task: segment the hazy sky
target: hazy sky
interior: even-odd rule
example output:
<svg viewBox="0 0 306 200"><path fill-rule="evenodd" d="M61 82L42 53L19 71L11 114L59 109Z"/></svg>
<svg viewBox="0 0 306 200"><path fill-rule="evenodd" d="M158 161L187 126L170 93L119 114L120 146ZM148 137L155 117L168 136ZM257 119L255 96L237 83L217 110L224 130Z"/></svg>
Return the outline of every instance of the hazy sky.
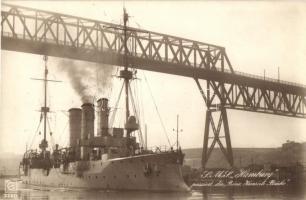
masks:
<svg viewBox="0 0 306 200"><path fill-rule="evenodd" d="M64 2L30 1L5 1L11 4L15 4L115 23L121 23L123 4L131 16L130 26L143 28L149 30L179 36L226 47L227 53L235 70L260 75L266 70L266 76L277 78L277 68L280 67L280 79L306 84L306 3L301 1L259 2L252 1L248 2L233 1L216 2L212 1L205 2L175 1L164 2L160 1L109 2L103 1L76 2L68 1ZM32 77L42 77L43 71L43 61L41 56L16 52L1 51L1 108L0 151L14 152L21 153L25 148L26 143L30 144L39 121L39 110L42 103L42 86L40 82L31 80ZM183 148L202 147L205 116L205 105L193 79L164 74L145 72L147 78L172 144L175 142L175 135L172 130L176 125L176 114L180 114L180 126L184 131L180 135L180 142ZM228 110L232 147L278 147L287 140L306 141L306 120L239 111ZM57 68L62 59L50 57L48 64L51 78L64 81L50 85L50 99L48 103L52 110L50 119L54 140L64 146L68 142L67 111L70 107L81 106L81 101L73 90L66 75ZM149 146L160 145L166 145L167 142L150 96L143 73L139 72L138 86L145 111L144 119L148 126L148 140ZM111 98L112 105L118 93L119 81L114 79L114 83L106 90L105 95ZM78 61L76 65L97 67L96 64ZM117 122L123 121L123 117L118 117ZM38 143L37 136L33 143ZM122 113L122 105L118 112Z"/></svg>

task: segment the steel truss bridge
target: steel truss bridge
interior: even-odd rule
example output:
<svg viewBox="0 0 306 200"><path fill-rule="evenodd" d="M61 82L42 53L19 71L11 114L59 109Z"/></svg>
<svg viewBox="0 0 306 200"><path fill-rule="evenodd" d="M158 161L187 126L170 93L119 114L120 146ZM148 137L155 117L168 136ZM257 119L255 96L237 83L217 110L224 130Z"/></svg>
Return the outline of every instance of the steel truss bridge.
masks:
<svg viewBox="0 0 306 200"><path fill-rule="evenodd" d="M205 166L212 151L217 143L224 154L229 164L233 166L233 157L227 113L227 109L233 109L299 118L306 118L306 86L294 83L242 73L234 70L227 55L224 47L155 32L129 27L127 31L128 50L127 55L130 67L138 69L189 77L194 79L200 91L207 108L206 115L202 161L202 166ZM120 66L124 65L124 36L121 25L45 11L6 4L2 4L1 17L1 49L6 50L45 55L74 59ZM220 135L222 129L225 135ZM209 139L213 140L209 146ZM218 115L217 120L214 116Z"/></svg>

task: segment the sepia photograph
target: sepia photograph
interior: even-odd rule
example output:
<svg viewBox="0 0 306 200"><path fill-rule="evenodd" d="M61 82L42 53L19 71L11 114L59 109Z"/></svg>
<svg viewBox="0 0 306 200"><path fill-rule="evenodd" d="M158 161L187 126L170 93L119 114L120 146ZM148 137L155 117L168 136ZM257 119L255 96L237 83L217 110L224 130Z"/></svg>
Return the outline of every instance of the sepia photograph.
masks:
<svg viewBox="0 0 306 200"><path fill-rule="evenodd" d="M0 91L0 200L35 200L39 199L62 200L98 199L219 200L245 200L306 199L306 2L295 0L258 1L172 0L77 0L1 0L1 42Z"/></svg>

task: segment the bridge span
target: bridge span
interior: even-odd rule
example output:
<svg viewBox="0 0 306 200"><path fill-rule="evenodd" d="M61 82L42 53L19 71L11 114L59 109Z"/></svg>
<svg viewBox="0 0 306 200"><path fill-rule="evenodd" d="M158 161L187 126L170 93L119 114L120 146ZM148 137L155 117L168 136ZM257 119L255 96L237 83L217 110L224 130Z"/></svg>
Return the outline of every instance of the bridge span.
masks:
<svg viewBox="0 0 306 200"><path fill-rule="evenodd" d="M300 84L243 73L234 70L224 47L160 33L129 27L127 31L127 52L125 56L123 26L116 24L35 9L6 4L2 4L1 17L1 50L15 51L81 60L113 65L122 66L126 55L131 68L146 70L189 77L194 79L207 106L204 137L202 165L205 166L213 149L217 143L231 166L233 166L233 159L227 115L226 109L232 109L286 116L300 118L306 118L306 86ZM219 113L219 119L215 124L212 113ZM221 138L225 138L226 147L222 144ZM224 136L220 136L222 124ZM213 139L209 148L207 141ZM200 80L205 80L207 84L203 85ZM210 138L210 129L213 134Z"/></svg>

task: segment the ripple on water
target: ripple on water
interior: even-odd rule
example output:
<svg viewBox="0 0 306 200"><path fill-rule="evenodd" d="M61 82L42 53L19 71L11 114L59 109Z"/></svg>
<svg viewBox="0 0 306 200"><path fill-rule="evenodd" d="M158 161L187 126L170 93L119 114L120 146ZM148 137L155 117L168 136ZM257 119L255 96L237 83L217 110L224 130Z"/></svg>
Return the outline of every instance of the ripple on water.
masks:
<svg viewBox="0 0 306 200"><path fill-rule="evenodd" d="M94 190L75 189L59 188L53 188L29 186L20 186L18 193L19 198L23 200L36 200L40 199L42 200L46 199L51 200L95 200L106 199L115 200L119 199L132 200L140 200L144 199L151 200L161 200L165 199L170 200L234 200L272 200L281 199L285 200L298 199L304 199L305 194L295 193L291 193L287 191L228 191L201 191L199 190L188 193L166 193L135 191L116 191Z"/></svg>

